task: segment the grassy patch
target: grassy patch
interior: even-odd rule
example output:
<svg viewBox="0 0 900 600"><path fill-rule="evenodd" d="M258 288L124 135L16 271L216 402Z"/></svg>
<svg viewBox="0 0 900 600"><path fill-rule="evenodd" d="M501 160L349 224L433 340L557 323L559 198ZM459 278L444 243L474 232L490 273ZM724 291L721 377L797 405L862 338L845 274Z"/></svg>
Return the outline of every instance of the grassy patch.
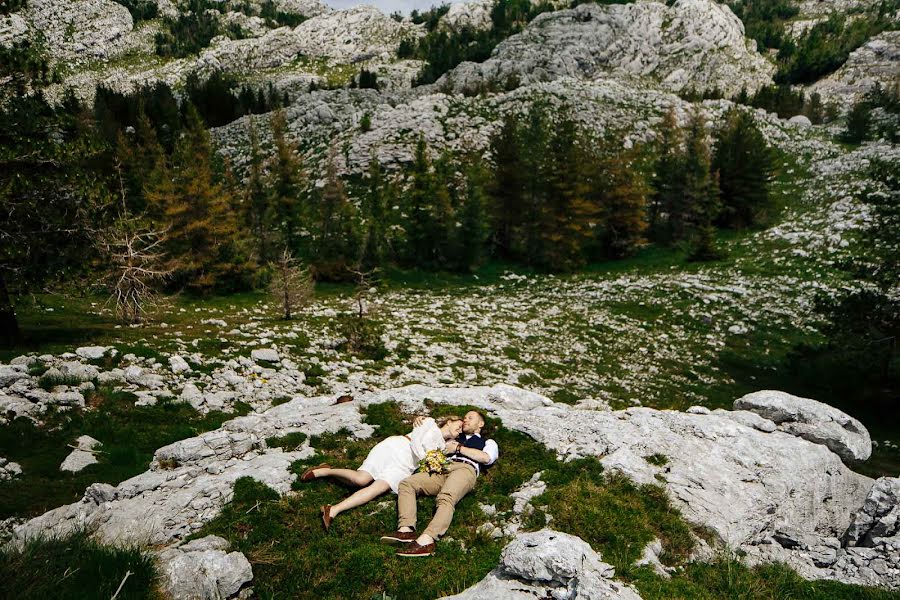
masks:
<svg viewBox="0 0 900 600"><path fill-rule="evenodd" d="M38 383L39 387L46 391L49 391L58 386L67 386L76 387L85 381L77 376L63 375L52 375L44 374L39 378Z"/></svg>
<svg viewBox="0 0 900 600"><path fill-rule="evenodd" d="M547 505L553 518L551 526L555 529L581 537L602 555L603 560L615 566L618 573L627 573L633 562L640 557L646 544L656 538L661 538L664 550L661 560L668 565L679 564L688 556L694 544L690 528L681 518L679 512L670 504L664 488L652 485L638 485L621 475L604 473L601 464L595 459L583 459L566 463L543 477L548 484L547 491L533 501L533 505Z"/></svg>
<svg viewBox="0 0 900 600"><path fill-rule="evenodd" d="M88 485L95 482L115 484L146 470L155 450L160 447L218 427L226 420L236 416L217 412L201 416L189 404L161 401L155 406L136 407L132 394L101 388L88 400L95 410L47 413L44 427L35 426L29 419L19 418L4 427L0 427L0 455L22 465L23 476L12 481L0 482L0 518L37 515L55 507L78 500ZM68 446L83 433L103 443L98 456L99 463L73 474L60 472L59 465L72 449ZM247 413L249 405L235 405L238 413Z"/></svg>
<svg viewBox="0 0 900 600"><path fill-rule="evenodd" d="M269 448L279 447L284 449L287 451L292 451L301 446L307 438L306 434L302 432L294 432L282 436L266 438L266 443Z"/></svg>
<svg viewBox="0 0 900 600"><path fill-rule="evenodd" d="M112 597L128 571L132 573L122 586L117 598L124 600L154 598L155 570L152 558L136 549L107 547L89 539L81 531L65 539L32 540L20 551L9 549L0 549L0 577L6 590L17 600L44 600L48 598L108 599Z"/></svg>
<svg viewBox="0 0 900 600"><path fill-rule="evenodd" d="M660 578L646 569L633 570L633 582L644 600L674 600L678 599L715 600L729 599L742 600L761 600L784 599L807 600L896 600L899 595L895 592L843 584L830 581L806 581L784 564L773 564L749 568L733 557L723 556L711 563L690 563L669 580Z"/></svg>

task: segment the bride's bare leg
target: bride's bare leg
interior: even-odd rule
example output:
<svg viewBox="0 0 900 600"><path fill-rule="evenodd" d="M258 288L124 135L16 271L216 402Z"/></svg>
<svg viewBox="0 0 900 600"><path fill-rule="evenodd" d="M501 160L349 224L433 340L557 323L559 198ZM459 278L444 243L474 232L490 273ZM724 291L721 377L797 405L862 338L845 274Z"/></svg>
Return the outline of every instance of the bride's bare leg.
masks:
<svg viewBox="0 0 900 600"><path fill-rule="evenodd" d="M332 468L324 468L322 469L317 469L313 472L316 478L329 477L335 477L351 485L362 487L366 486L373 482L373 477L368 472L348 469Z"/></svg>
<svg viewBox="0 0 900 600"><path fill-rule="evenodd" d="M346 510L359 506L368 502L390 490L390 486L386 481L380 480L376 480L369 485L358 490L353 494L339 503L332 506L330 510L331 517L334 517Z"/></svg>

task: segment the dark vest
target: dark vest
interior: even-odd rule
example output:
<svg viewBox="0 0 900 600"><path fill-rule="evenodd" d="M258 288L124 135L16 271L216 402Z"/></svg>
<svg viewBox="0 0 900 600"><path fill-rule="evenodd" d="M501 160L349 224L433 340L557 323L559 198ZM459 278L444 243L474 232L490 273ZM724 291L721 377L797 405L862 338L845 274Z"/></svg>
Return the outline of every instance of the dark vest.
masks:
<svg viewBox="0 0 900 600"><path fill-rule="evenodd" d="M459 444L463 446L483 451L486 445L486 440L479 435L471 435L467 440L465 434L463 433L455 439ZM483 473L491 466L478 463L476 468L476 472ZM462 462L466 462L477 463L466 457L461 457L458 459ZM450 456L451 459L458 455L455 454Z"/></svg>

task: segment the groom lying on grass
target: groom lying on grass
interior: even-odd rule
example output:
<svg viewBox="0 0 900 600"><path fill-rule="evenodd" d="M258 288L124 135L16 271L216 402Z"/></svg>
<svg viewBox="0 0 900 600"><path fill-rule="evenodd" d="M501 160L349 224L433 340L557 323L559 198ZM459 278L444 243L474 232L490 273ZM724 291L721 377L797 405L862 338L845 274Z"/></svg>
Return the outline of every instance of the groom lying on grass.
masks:
<svg viewBox="0 0 900 600"><path fill-rule="evenodd" d="M435 543L447 530L452 520L456 504L474 488L478 474L495 462L499 454L498 446L494 440L484 440L480 434L485 424L485 418L477 411L468 411L463 420L463 431L457 439L447 443L446 451L451 462L444 473L417 473L401 481L398 490L398 529L394 534L383 536L382 541L403 543L406 547L397 552L397 556L429 556L435 552ZM418 495L436 496L436 511L431 521L421 535L416 536L415 530Z"/></svg>

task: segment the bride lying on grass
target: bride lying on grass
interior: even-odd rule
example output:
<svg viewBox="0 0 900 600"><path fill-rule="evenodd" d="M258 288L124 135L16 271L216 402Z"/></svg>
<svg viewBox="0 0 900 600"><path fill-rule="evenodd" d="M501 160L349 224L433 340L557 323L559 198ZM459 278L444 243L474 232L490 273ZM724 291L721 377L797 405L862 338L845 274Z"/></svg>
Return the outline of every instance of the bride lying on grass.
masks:
<svg viewBox="0 0 900 600"><path fill-rule="evenodd" d="M309 469L302 474L301 481L307 482L324 477L333 477L360 488L352 495L335 505L326 505L321 508L324 527L328 529L333 518L344 511L364 504L390 490L396 495L400 481L413 474L419 462L432 450L444 450L447 442L456 439L462 431L463 420L457 416L443 418L438 424L432 417L417 417L411 434L388 437L374 446L363 463L357 470L333 468L326 463Z"/></svg>

